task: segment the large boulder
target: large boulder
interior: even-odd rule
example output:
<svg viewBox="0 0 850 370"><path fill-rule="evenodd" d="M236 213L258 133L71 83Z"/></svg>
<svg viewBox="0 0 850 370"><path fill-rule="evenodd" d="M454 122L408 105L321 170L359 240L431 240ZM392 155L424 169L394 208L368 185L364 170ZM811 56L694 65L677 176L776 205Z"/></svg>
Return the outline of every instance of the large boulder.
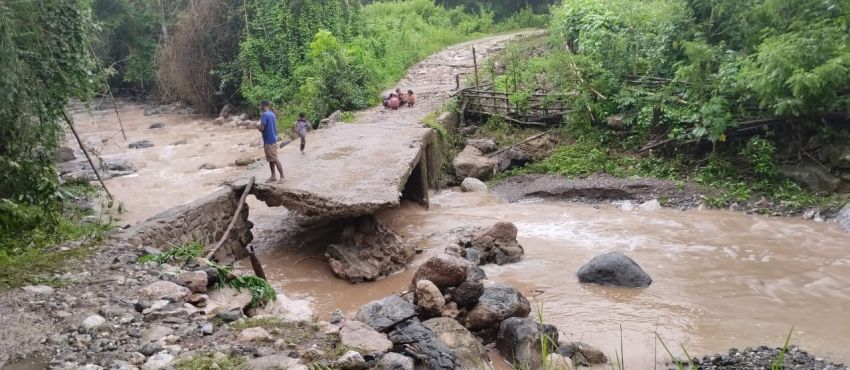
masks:
<svg viewBox="0 0 850 370"><path fill-rule="evenodd" d="M531 310L530 302L516 289L511 286L500 284L495 284L485 288L477 303L464 319L465 326L473 330L492 328L496 327L499 322L511 317L527 317Z"/></svg>
<svg viewBox="0 0 850 370"><path fill-rule="evenodd" d="M472 177L466 177L462 182L460 187L462 192L475 192L486 191L488 188L486 184L480 180Z"/></svg>
<svg viewBox="0 0 850 370"><path fill-rule="evenodd" d="M188 288L194 293L205 293L207 289L208 278L206 273L202 271L192 271L188 272L181 273L177 278L177 283Z"/></svg>
<svg viewBox="0 0 850 370"><path fill-rule="evenodd" d="M536 369L541 367L543 360L541 357L541 339L538 325L532 318L526 318L512 317L501 322L497 338L497 347L504 358L518 368Z"/></svg>
<svg viewBox="0 0 850 370"><path fill-rule="evenodd" d="M153 300L158 300L162 299L171 301L172 302L183 302L191 295L191 291L189 289L168 281L159 280L148 285L140 290L143 297Z"/></svg>
<svg viewBox="0 0 850 370"><path fill-rule="evenodd" d="M457 356L457 362L461 369L479 369L490 362L486 351L482 344L464 327L454 320L449 318L434 318L423 322L422 324L429 329L449 348L454 351Z"/></svg>
<svg viewBox="0 0 850 370"><path fill-rule="evenodd" d="M630 287L628 288L648 287L652 282L651 277L633 260L627 256L619 252L610 252L595 257L581 267L577 274L580 282L585 283L590 283L607 286Z"/></svg>
<svg viewBox="0 0 850 370"><path fill-rule="evenodd" d="M417 304L428 312L434 314L440 313L445 306L446 302L444 297L437 286L432 282L428 280L420 280L416 282L415 296Z"/></svg>
<svg viewBox="0 0 850 370"><path fill-rule="evenodd" d="M459 285L466 280L468 274L471 267L471 264L463 258L446 254L440 254L430 258L419 268L414 275L412 288L415 289L415 284L421 280L429 280L435 284L438 288L443 289L449 287L454 287Z"/></svg>
<svg viewBox="0 0 850 370"><path fill-rule="evenodd" d="M391 295L380 300L370 302L360 308L355 317L357 320L366 324L378 331L383 332L404 321L413 318L417 315L417 306L414 305L395 295Z"/></svg>
<svg viewBox="0 0 850 370"><path fill-rule="evenodd" d="M839 178L817 164L804 164L800 165L784 165L779 168L780 174L806 186L810 190L816 192L834 192L839 186L841 182Z"/></svg>
<svg viewBox="0 0 850 370"><path fill-rule="evenodd" d="M468 144L456 157L453 164L455 175L458 179L470 177L476 178L481 180L485 180L492 176L494 167L492 162L478 149Z"/></svg>
<svg viewBox="0 0 850 370"><path fill-rule="evenodd" d="M518 262L524 253L524 249L517 240L517 228L513 223L507 222L499 222L489 228L483 230L478 233L467 243L469 247L477 252L479 264L495 263L499 265Z"/></svg>
<svg viewBox="0 0 850 370"><path fill-rule="evenodd" d="M432 331L417 319L413 319L401 323L388 333L390 340L397 345L410 345L417 349L417 353L424 369L441 370L459 369L464 368L458 365L458 357L455 351L451 349Z"/></svg>
<svg viewBox="0 0 850 370"><path fill-rule="evenodd" d="M346 321L339 332L340 339L342 344L347 347L356 350L362 354L381 353L387 352L392 349L393 344L389 340L386 335L376 331L371 327L359 321Z"/></svg>

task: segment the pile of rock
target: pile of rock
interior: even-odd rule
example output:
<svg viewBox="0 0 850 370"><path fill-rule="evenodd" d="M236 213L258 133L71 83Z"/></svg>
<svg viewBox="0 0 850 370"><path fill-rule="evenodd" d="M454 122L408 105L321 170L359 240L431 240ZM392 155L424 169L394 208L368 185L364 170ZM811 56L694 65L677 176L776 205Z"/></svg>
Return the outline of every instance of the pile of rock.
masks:
<svg viewBox="0 0 850 370"><path fill-rule="evenodd" d="M338 221L337 224L348 224L341 232L339 240L327 246L326 254L331 268L336 275L351 282L371 281L384 277L401 270L412 260L415 254L414 244L405 242L401 236L387 226L377 221L372 215L345 221Z"/></svg>
<svg viewBox="0 0 850 370"><path fill-rule="evenodd" d="M518 231L516 226L509 222L499 222L486 229L472 228L455 232L458 236L454 244L446 249L447 253L464 258L476 265L483 265L493 263L500 265L519 262L524 253L524 249L517 240Z"/></svg>
<svg viewBox="0 0 850 370"><path fill-rule="evenodd" d="M486 180L496 173L523 166L549 150L544 150L552 147L549 137L544 135L521 146L510 147L500 150L496 142L490 139L468 139L462 151L458 154L453 163L454 173L458 181L468 178L475 178L481 180Z"/></svg>
<svg viewBox="0 0 850 370"><path fill-rule="evenodd" d="M558 329L551 325L540 324L530 317L531 303L514 287L489 281L481 267L455 255L441 254L429 259L416 271L408 291L400 296L393 295L364 305L357 313L354 321L345 322L341 331L342 344L358 350L364 357L374 359L364 365L382 369L409 369L418 368L441 369L491 368L485 346L493 344L506 359L520 368L540 368L544 360L552 364L562 364L559 368L573 368L573 358L584 363L599 363L601 352L593 352L591 347L577 343L558 343ZM551 353L545 359L541 358L541 338L546 340Z"/></svg>
<svg viewBox="0 0 850 370"><path fill-rule="evenodd" d="M227 114L223 116L220 116L213 120L212 124L217 126L234 127L240 127L248 129L255 129L259 127L259 121L250 119L248 115L244 113L238 115L231 115Z"/></svg>

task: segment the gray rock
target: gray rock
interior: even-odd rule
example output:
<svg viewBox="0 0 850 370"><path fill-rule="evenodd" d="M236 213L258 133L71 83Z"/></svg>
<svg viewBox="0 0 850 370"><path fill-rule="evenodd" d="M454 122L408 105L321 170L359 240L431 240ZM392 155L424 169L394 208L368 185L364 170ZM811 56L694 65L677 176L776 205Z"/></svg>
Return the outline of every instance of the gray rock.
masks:
<svg viewBox="0 0 850 370"><path fill-rule="evenodd" d="M212 335L214 332L214 325L211 323L207 323L201 326L201 333L206 336L207 335Z"/></svg>
<svg viewBox="0 0 850 370"><path fill-rule="evenodd" d="M337 309L335 309L330 318L329 323L335 325L340 325L345 319L345 318L341 310Z"/></svg>
<svg viewBox="0 0 850 370"><path fill-rule="evenodd" d="M422 324L429 329L450 349L456 353L458 366L463 369L477 369L483 364L487 364L489 360L486 350L476 337L456 321L449 318L434 318L423 322Z"/></svg>
<svg viewBox="0 0 850 370"><path fill-rule="evenodd" d="M138 352L145 356L151 356L161 351L162 351L162 346L160 343L156 342L151 342L153 343L148 343L141 346L138 350Z"/></svg>
<svg viewBox="0 0 850 370"><path fill-rule="evenodd" d="M490 160L494 163L495 170L500 171L505 171L516 167L520 167L532 161L533 157L529 154L517 148L512 148L500 153Z"/></svg>
<svg viewBox="0 0 850 370"><path fill-rule="evenodd" d="M482 181L475 178L467 177L462 182L460 187L462 192L473 192L486 191L488 188L486 184Z"/></svg>
<svg viewBox="0 0 850 370"><path fill-rule="evenodd" d="M420 280L416 282L415 298L416 296L416 304L423 308L428 312L434 314L439 313L444 307L446 302L438 287L432 282L428 280Z"/></svg>
<svg viewBox="0 0 850 370"><path fill-rule="evenodd" d="M850 232L850 203L847 203L839 212L836 217L837 223L846 231Z"/></svg>
<svg viewBox="0 0 850 370"><path fill-rule="evenodd" d="M494 152L498 150L498 146L494 140L488 139L466 139L466 145L474 147L484 154L488 154Z"/></svg>
<svg viewBox="0 0 850 370"><path fill-rule="evenodd" d="M457 156L453 162L453 166L455 175L458 179L462 179L470 177L485 180L493 175L494 167L493 163L479 150L473 146L467 145Z"/></svg>
<svg viewBox="0 0 850 370"><path fill-rule="evenodd" d="M512 286L496 284L485 288L477 303L464 319L466 327L475 330L493 328L500 322L511 317L527 317L531 310L529 301L517 290Z"/></svg>
<svg viewBox="0 0 850 370"><path fill-rule="evenodd" d="M241 319L245 317L244 314L240 308L234 308L229 310L218 313L215 318L227 323L233 322Z"/></svg>
<svg viewBox="0 0 850 370"><path fill-rule="evenodd" d="M416 316L417 312L417 307L398 296L392 295L379 300L373 301L361 307L356 316L356 320L364 323L370 326L375 330L383 332L400 322Z"/></svg>
<svg viewBox="0 0 850 370"><path fill-rule="evenodd" d="M60 162L67 162L76 159L75 151L72 148L65 146L61 147L57 150L57 161Z"/></svg>
<svg viewBox="0 0 850 370"><path fill-rule="evenodd" d="M166 124L162 122L156 122L158 123L151 124L149 127L149 129L156 129L165 128L166 126Z"/></svg>
<svg viewBox="0 0 850 370"><path fill-rule="evenodd" d="M141 367L142 370L163 370L169 368L171 364L174 360L174 356L165 352L160 352L148 358L147 360Z"/></svg>
<svg viewBox="0 0 850 370"><path fill-rule="evenodd" d="M507 222L498 222L489 228L482 230L477 234L466 244L478 252L478 259L480 264L494 263L500 265L519 262L524 254L524 249L517 240L517 228L513 223Z"/></svg>
<svg viewBox="0 0 850 370"><path fill-rule="evenodd" d="M129 144L128 147L131 149L136 149L149 148L154 146L154 144L149 140L141 140Z"/></svg>
<svg viewBox="0 0 850 370"><path fill-rule="evenodd" d="M202 271L193 271L180 274L177 278L179 284L186 287L194 293L205 293L207 289L208 282L206 273Z"/></svg>
<svg viewBox="0 0 850 370"><path fill-rule="evenodd" d="M176 146L185 145L189 142L188 141L187 139L182 139L170 143L170 146Z"/></svg>
<svg viewBox="0 0 850 370"><path fill-rule="evenodd" d="M259 159L255 158L240 158L235 160L235 165L238 166L247 166L257 161Z"/></svg>
<svg viewBox="0 0 850 370"><path fill-rule="evenodd" d="M586 365L596 365L608 363L608 359L602 351L584 343L578 342L560 342L558 348L559 353L566 357L573 358L577 364L580 362Z"/></svg>
<svg viewBox="0 0 850 370"><path fill-rule="evenodd" d="M110 176L121 176L131 174L136 172L137 170L130 160L126 158L120 157L113 157L111 158L105 158L101 163L101 168L109 172Z"/></svg>
<svg viewBox="0 0 850 370"><path fill-rule="evenodd" d="M217 169L217 166L213 165L215 164L207 163L203 163L199 168L199 170L212 170Z"/></svg>
<svg viewBox="0 0 850 370"><path fill-rule="evenodd" d="M500 322L497 340L497 347L502 355L509 362L520 368L536 369L541 367L543 359L541 358L540 335L537 322L530 318L523 318L513 317Z"/></svg>
<svg viewBox="0 0 850 370"><path fill-rule="evenodd" d="M343 370L362 370L366 368L366 361L359 352L353 351L348 351L335 361L335 365Z"/></svg>
<svg viewBox="0 0 850 370"><path fill-rule="evenodd" d="M484 293L484 286L482 282L478 281L471 281L467 280L454 289L451 296L453 302L455 302L460 308L472 308L478 303L479 297Z"/></svg>
<svg viewBox="0 0 850 370"><path fill-rule="evenodd" d="M398 353L391 352L383 355L378 362L377 367L376 365L377 370L414 370L414 360L411 358Z"/></svg>
<svg viewBox="0 0 850 370"><path fill-rule="evenodd" d="M191 295L191 291L188 289L172 282L160 280L152 283L141 289L142 296L151 299L165 299L174 302L183 302Z"/></svg>
<svg viewBox="0 0 850 370"><path fill-rule="evenodd" d="M387 334L393 343L400 344L410 344L417 348L423 368L438 370L460 369L458 362L457 354L451 349L433 332L416 319L406 321L400 324Z"/></svg>
<svg viewBox="0 0 850 370"><path fill-rule="evenodd" d="M22 288L25 292L36 295L51 295L55 292L54 288L46 285L35 285L33 286L26 286Z"/></svg>
<svg viewBox="0 0 850 370"><path fill-rule="evenodd" d="M86 330L90 331L97 328L106 323L106 319L99 315L95 314L89 316L82 322L81 327Z"/></svg>
<svg viewBox="0 0 850 370"><path fill-rule="evenodd" d="M420 280L429 280L435 284L440 289L457 286L466 280L471 264L463 258L446 254L439 254L429 259L418 269L413 278L412 286L415 290L415 284Z"/></svg>
<svg viewBox="0 0 850 370"><path fill-rule="evenodd" d="M144 330L141 337L142 343L146 343L155 342L173 333L173 331L171 328L159 325L153 325L148 329Z"/></svg>
<svg viewBox="0 0 850 370"><path fill-rule="evenodd" d="M813 192L833 192L840 186L841 179L816 164L807 164L798 165L784 165L779 168L780 175L784 176L804 185Z"/></svg>
<svg viewBox="0 0 850 370"><path fill-rule="evenodd" d="M253 327L251 328L247 328L242 330L239 335L239 340L244 342L265 341L271 341L273 338L264 328L260 327Z"/></svg>
<svg viewBox="0 0 850 370"><path fill-rule="evenodd" d="M261 370L284 369L292 370L305 368L298 359L293 358L283 355L270 355L272 356L267 356L249 359L245 364L245 367L250 370Z"/></svg>
<svg viewBox="0 0 850 370"><path fill-rule="evenodd" d="M387 352L392 349L392 343L385 334L380 333L376 331L371 327L359 321L346 321L339 331L339 336L342 344L347 347L357 351L362 354L381 353Z"/></svg>
<svg viewBox="0 0 850 370"><path fill-rule="evenodd" d="M607 286L614 286L635 288L638 287L647 287L652 283L652 279L634 260L619 252L611 252L597 256L581 267L577 274L580 282L585 283L590 283Z"/></svg>

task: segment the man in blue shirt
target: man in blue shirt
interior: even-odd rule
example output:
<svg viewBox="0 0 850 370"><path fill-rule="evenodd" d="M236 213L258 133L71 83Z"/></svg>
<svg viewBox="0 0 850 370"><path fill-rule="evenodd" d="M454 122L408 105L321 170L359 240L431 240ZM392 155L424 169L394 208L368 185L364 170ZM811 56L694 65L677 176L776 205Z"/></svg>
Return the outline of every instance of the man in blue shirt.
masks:
<svg viewBox="0 0 850 370"><path fill-rule="evenodd" d="M278 146L277 142L276 117L270 108L270 102L267 100L263 100L260 105L262 112L260 122L259 130L262 134L265 156L270 168L271 176L266 182L270 183L278 181L275 171L276 167L280 175L280 181L284 180L282 166L278 158L277 153Z"/></svg>

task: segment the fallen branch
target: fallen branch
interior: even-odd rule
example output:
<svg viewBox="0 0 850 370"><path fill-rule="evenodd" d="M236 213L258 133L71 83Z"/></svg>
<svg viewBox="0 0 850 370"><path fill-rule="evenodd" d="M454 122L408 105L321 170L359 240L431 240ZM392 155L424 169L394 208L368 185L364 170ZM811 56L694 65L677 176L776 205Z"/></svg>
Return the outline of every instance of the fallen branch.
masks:
<svg viewBox="0 0 850 370"><path fill-rule="evenodd" d="M239 201L237 208L227 228L219 241L216 245L205 257L207 260L211 260L214 254L223 246L225 242L228 238L236 222L247 197L251 190L255 181L255 177L252 176L249 181L244 190Z"/></svg>
<svg viewBox="0 0 850 370"><path fill-rule="evenodd" d="M519 143L513 145L509 147L495 152L487 155L488 158L491 158L497 155L514 148L520 145L538 138L549 133L553 131L555 129L552 129L536 135L534 135L526 139Z"/></svg>
<svg viewBox="0 0 850 370"><path fill-rule="evenodd" d="M68 116L67 112L63 108L62 113L63 117L66 122L71 130L78 144L82 150L89 163L97 178L110 200L114 199L111 193L110 193L93 162L88 152L82 142L74 126L72 119Z"/></svg>

